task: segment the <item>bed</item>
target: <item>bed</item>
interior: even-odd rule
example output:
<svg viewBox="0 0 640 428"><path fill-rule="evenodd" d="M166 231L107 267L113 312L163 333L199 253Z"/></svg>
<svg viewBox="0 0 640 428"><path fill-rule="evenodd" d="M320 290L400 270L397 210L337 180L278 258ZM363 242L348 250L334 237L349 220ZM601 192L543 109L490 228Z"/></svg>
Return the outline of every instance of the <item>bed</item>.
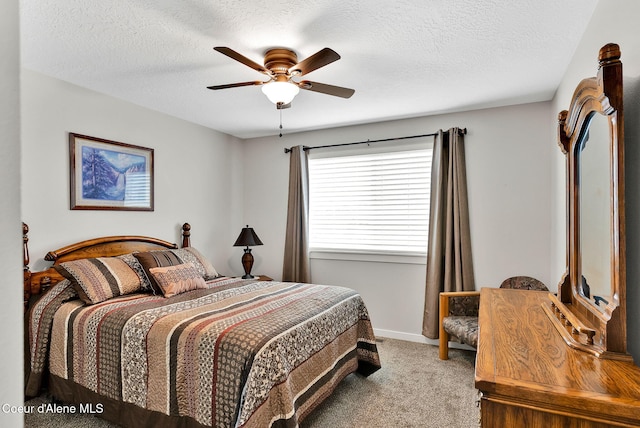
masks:
<svg viewBox="0 0 640 428"><path fill-rule="evenodd" d="M199 251L190 245L190 225L182 227L182 246L154 238L139 236L111 236L80 242L48 253L45 259L53 262L52 268L39 272L29 271L28 228L24 224L25 295L26 396L38 396L45 388L53 398L82 412L90 412L126 427L294 427L329 395L343 378L355 371L367 377L381 367L371 324L365 304L355 291L341 287L286 282L251 280L221 276Z"/></svg>

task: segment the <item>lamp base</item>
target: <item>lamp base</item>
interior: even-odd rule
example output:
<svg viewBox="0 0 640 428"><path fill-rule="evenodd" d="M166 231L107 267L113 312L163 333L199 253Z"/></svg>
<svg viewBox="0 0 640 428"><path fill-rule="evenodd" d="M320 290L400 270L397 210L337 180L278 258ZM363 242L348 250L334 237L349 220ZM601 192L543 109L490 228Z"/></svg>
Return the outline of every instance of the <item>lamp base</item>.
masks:
<svg viewBox="0 0 640 428"><path fill-rule="evenodd" d="M245 279L252 279L253 277L251 274L251 270L254 262L254 258L252 254L251 253L251 249L247 246L242 257L242 263L245 273L242 278Z"/></svg>

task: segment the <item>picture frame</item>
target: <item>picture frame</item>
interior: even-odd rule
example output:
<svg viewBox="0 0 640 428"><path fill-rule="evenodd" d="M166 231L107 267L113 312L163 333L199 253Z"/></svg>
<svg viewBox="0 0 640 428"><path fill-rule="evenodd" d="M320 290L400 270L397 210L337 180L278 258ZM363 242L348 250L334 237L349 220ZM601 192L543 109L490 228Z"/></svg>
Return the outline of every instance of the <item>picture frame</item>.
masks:
<svg viewBox="0 0 640 428"><path fill-rule="evenodd" d="M154 211L154 174L153 165L154 150L149 148L73 133L69 133L70 175L70 210L111 210L134 211Z"/></svg>

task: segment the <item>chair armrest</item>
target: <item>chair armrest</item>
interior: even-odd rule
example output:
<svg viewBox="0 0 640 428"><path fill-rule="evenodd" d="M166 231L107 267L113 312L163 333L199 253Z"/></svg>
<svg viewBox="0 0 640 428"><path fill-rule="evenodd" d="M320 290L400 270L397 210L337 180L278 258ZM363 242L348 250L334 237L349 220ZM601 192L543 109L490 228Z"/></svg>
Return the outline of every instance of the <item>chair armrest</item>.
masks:
<svg viewBox="0 0 640 428"><path fill-rule="evenodd" d="M440 298L447 297L461 297L478 296L480 295L480 291L479 291L473 290L475 291L445 292L440 292Z"/></svg>

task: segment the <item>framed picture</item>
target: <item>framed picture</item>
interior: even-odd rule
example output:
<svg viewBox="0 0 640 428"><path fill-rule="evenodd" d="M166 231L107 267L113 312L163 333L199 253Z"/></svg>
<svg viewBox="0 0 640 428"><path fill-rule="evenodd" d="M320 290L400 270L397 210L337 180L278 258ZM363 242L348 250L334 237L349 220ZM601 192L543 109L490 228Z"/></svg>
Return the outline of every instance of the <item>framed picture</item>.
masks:
<svg viewBox="0 0 640 428"><path fill-rule="evenodd" d="M154 211L154 192L153 149L72 133L69 133L70 162L70 209L75 210L117 210Z"/></svg>

